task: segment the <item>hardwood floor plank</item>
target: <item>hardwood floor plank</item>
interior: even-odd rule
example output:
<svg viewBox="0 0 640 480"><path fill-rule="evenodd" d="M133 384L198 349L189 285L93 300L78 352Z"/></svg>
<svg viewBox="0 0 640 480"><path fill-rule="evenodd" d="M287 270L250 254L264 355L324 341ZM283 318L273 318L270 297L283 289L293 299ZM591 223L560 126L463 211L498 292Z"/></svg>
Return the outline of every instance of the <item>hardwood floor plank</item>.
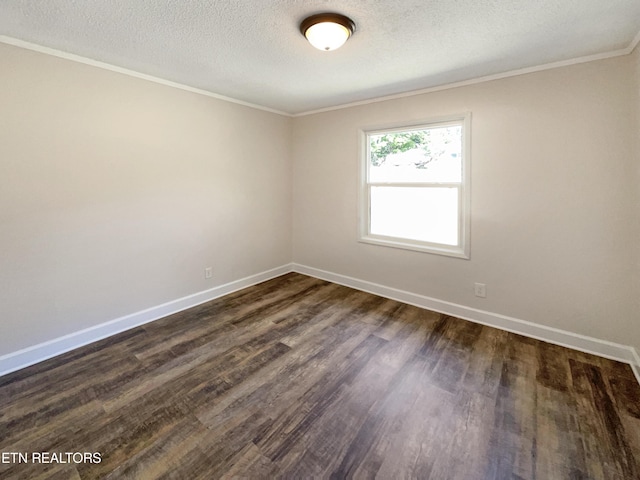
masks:
<svg viewBox="0 0 640 480"><path fill-rule="evenodd" d="M390 440L394 432L398 430L403 420L415 406L416 399L422 385L426 384L423 377L426 367L425 359L413 354L402 366L401 371L397 371L384 393L369 410L364 421L342 456L341 462L331 473L331 478L342 478L354 475L359 476L374 477L382 465L387 450L390 446Z"/></svg>
<svg viewBox="0 0 640 480"><path fill-rule="evenodd" d="M0 452L100 452L101 463L57 464L0 464L0 479L82 479L341 478L490 479L572 479L635 480L640 478L640 387L628 365L559 347L298 274L288 274L145 325L0 378Z"/></svg>
<svg viewBox="0 0 640 480"><path fill-rule="evenodd" d="M437 419L448 418L453 413L455 397L450 393L442 390L426 382L417 382L417 389L405 414L397 419L397 423L393 429L391 439L381 439L380 447L375 448L383 462L375 478L405 478L420 479L439 478L432 475L433 468L437 459L441 457L450 458L452 454L457 455L456 451L447 453L448 443L448 425ZM426 373L428 364L423 367Z"/></svg>
<svg viewBox="0 0 640 480"><path fill-rule="evenodd" d="M502 372L503 364L505 360L505 353L509 336L507 332L491 329L483 328L479 334L475 343L469 359L469 364L462 382L461 388L465 390L482 394L490 398L496 398Z"/></svg>
<svg viewBox="0 0 640 480"><path fill-rule="evenodd" d="M222 480L229 480L243 478L250 479L269 478L273 478L277 475L273 470L273 463L261 453L257 446L251 442L237 455L235 462L228 471L223 474L220 478ZM268 472L274 472L271 474Z"/></svg>
<svg viewBox="0 0 640 480"><path fill-rule="evenodd" d="M244 409L254 406L267 410L271 416L276 417L282 414L286 408L298 401L309 390L310 386L327 379L334 363L344 361L349 353L369 335L370 331L357 325L343 324L328 328L323 337L313 337L274 362L270 371L249 382L240 385L220 398L218 402L202 407L197 414L202 422L211 428L215 428Z"/></svg>
<svg viewBox="0 0 640 480"><path fill-rule="evenodd" d="M347 388L353 379L365 366L371 357L386 341L373 335L369 335L349 353L343 362L334 362L332 371L310 388L298 402L288 407L270 429L254 441L266 457L270 458L274 462L282 459L308 431L316 420L322 413L333 405L341 390Z"/></svg>
<svg viewBox="0 0 640 480"><path fill-rule="evenodd" d="M366 421L385 399L388 392L395 392L404 375L404 366L421 346L426 335L426 329L422 328L418 320L422 311L414 307L408 307L394 312L397 317L403 319L403 328L396 331L395 336L380 346L367 363L357 374L349 384L349 388L341 389L332 401L341 408L327 408L301 442L294 447L301 453L294 467L284 471L294 477L298 477L307 475L325 477L333 471L344 454L364 446L363 431L367 432L367 426L372 424ZM344 434L337 438L331 433L343 428Z"/></svg>

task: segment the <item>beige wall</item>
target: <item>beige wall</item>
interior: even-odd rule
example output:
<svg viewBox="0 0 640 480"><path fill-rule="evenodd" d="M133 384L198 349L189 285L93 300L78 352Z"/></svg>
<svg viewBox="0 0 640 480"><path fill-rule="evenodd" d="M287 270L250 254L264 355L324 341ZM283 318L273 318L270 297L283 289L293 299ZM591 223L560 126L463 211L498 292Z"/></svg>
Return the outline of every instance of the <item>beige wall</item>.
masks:
<svg viewBox="0 0 640 480"><path fill-rule="evenodd" d="M640 348L638 321L640 277L640 48L632 55L449 90L291 119L14 47L0 44L0 252L1 355L290 262L298 263L440 299ZM472 218L471 261L357 243L358 127L421 118L472 111ZM487 283L488 299L473 296L473 282ZM203 267L214 266L214 279L204 280Z"/></svg>
<svg viewBox="0 0 640 480"><path fill-rule="evenodd" d="M0 294L1 316L0 355L14 351L290 262L291 256L291 119L0 43ZM204 267L214 266L213 280L204 280Z"/></svg>
<svg viewBox="0 0 640 480"><path fill-rule="evenodd" d="M639 214L633 203L638 190L634 116L638 104L629 101L634 87L632 57L625 56L480 84L296 118L293 131L294 187L293 226L294 262L455 303L640 348L637 304L632 280L639 252L637 232L633 221ZM472 204L471 261L365 244L357 243L358 127L412 120L472 111ZM487 283L487 299L474 297L473 282Z"/></svg>

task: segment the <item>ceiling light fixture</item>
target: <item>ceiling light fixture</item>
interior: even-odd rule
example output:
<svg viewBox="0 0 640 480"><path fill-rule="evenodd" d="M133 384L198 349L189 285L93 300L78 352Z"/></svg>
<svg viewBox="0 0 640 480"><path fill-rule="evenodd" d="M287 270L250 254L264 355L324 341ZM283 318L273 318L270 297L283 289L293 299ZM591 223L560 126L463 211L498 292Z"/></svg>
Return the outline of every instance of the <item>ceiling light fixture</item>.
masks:
<svg viewBox="0 0 640 480"><path fill-rule="evenodd" d="M350 19L343 15L335 13L323 13L321 14L313 15L303 20L300 25L300 31L314 47L320 50L329 51L334 50L342 46L355 31L355 23Z"/></svg>

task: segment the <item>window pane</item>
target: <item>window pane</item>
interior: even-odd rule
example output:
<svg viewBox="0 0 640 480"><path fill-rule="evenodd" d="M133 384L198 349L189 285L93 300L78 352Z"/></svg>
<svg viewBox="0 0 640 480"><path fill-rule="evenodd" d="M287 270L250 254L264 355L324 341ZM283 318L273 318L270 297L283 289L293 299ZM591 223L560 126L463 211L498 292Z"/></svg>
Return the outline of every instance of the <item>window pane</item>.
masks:
<svg viewBox="0 0 640 480"><path fill-rule="evenodd" d="M458 188L410 187L381 187L371 186L370 219L370 234L381 235L449 245L458 245Z"/></svg>
<svg viewBox="0 0 640 480"><path fill-rule="evenodd" d="M369 166L369 182L462 182L462 125L449 126L369 135L369 147L370 151Z"/></svg>

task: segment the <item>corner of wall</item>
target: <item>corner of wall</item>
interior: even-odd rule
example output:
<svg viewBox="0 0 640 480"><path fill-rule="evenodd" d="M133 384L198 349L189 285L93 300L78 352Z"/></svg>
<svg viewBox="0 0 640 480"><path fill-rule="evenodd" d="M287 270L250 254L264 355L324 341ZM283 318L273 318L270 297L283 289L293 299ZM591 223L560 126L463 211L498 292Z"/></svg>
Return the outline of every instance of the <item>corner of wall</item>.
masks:
<svg viewBox="0 0 640 480"><path fill-rule="evenodd" d="M635 133L634 154L636 162L635 175L635 215L632 216L635 223L635 240L636 251L634 252L635 266L633 270L634 278L632 279L635 292L637 292L636 299L636 312L640 312L640 42L638 42L631 53L634 67L634 81L633 86L634 96L633 100L635 107L635 123L633 129ZM637 352L640 352L640 338L638 338L634 346L636 350L636 362L638 367L634 370L640 382L640 358ZM637 328L640 332L640 323Z"/></svg>

